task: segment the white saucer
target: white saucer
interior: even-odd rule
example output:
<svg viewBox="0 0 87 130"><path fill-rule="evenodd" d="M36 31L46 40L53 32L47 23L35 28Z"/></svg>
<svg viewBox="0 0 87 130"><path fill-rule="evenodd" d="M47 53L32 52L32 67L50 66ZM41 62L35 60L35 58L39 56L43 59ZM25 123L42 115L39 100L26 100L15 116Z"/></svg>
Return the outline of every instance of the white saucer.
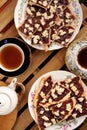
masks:
<svg viewBox="0 0 87 130"><path fill-rule="evenodd" d="M2 47L4 45L9 43L10 44L14 44L21 48L24 54L24 56L25 58L23 63L21 67L17 70L11 71L7 71L1 68L0 69L0 73L6 76L16 76L23 73L27 68L30 64L31 51L30 50L29 46L26 45L21 39L14 37L12 38L6 38L0 41L0 47Z"/></svg>

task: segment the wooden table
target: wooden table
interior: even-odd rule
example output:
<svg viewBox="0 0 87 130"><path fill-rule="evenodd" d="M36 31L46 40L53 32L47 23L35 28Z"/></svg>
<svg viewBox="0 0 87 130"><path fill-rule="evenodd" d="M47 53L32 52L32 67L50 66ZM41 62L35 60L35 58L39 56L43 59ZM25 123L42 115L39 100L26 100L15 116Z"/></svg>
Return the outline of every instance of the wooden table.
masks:
<svg viewBox="0 0 87 130"><path fill-rule="evenodd" d="M17 119L13 128L11 129L14 130L38 130L38 128L37 126L30 115L28 108L28 94L30 89L32 85L38 77L47 72L54 70L68 70L65 64L65 57L66 49L63 49L65 48L59 50L46 52L46 53L43 51L41 51L34 49L31 48L32 56L31 63L30 65L24 73L18 76L16 76L19 82L21 82L24 84L26 89L25 94L21 102L18 107L18 114ZM1 40L8 37L19 37L19 36L15 27L14 22L13 15L14 17L14 11L17 1L18 0L0 0L0 40ZM87 33L87 7L83 4L81 4L83 11L83 22L82 27L79 33L76 38L77 39L78 39L85 36L85 34L87 38L86 31ZM0 75L0 80L6 82L4 83L9 83L13 77L7 77L1 74ZM87 128L87 120L85 120L85 122L76 130L86 130ZM87 83L87 80L84 81ZM80 1L81 3L81 0Z"/></svg>

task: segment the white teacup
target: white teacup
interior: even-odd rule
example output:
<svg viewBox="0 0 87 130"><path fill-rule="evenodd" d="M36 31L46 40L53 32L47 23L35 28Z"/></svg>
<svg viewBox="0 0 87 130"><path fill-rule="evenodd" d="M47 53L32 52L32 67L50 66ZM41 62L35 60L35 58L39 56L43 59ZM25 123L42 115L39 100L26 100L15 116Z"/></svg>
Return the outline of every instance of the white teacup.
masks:
<svg viewBox="0 0 87 130"><path fill-rule="evenodd" d="M16 44L10 43L6 43L8 44L4 44L4 45L0 47L0 68L5 71L10 72L16 71L17 70L23 65L24 59L24 53L22 49Z"/></svg>
<svg viewBox="0 0 87 130"><path fill-rule="evenodd" d="M77 51L76 58L75 57L76 64L81 71L86 72L87 72L87 45L83 46Z"/></svg>

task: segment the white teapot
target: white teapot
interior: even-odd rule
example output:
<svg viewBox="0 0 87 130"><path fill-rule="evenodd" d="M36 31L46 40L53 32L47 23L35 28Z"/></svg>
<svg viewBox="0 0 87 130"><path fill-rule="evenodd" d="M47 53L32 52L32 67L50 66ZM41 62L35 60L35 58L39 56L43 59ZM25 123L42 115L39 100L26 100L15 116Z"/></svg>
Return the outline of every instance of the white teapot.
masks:
<svg viewBox="0 0 87 130"><path fill-rule="evenodd" d="M18 103L19 97L21 94L19 94L15 91L16 89L17 82L17 78L14 78L8 86L0 86L0 115L5 115L11 113L16 107ZM23 91L22 93L22 95L24 91L24 87L22 86Z"/></svg>

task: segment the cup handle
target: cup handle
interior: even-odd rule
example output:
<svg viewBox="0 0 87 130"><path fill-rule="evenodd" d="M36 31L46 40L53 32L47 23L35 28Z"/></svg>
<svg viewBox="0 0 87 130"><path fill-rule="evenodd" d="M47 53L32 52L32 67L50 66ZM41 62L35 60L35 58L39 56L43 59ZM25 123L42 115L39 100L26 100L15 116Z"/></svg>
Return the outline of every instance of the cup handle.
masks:
<svg viewBox="0 0 87 130"><path fill-rule="evenodd" d="M25 87L22 83L16 82L16 86L15 90L18 96L18 104L20 102L25 92Z"/></svg>

